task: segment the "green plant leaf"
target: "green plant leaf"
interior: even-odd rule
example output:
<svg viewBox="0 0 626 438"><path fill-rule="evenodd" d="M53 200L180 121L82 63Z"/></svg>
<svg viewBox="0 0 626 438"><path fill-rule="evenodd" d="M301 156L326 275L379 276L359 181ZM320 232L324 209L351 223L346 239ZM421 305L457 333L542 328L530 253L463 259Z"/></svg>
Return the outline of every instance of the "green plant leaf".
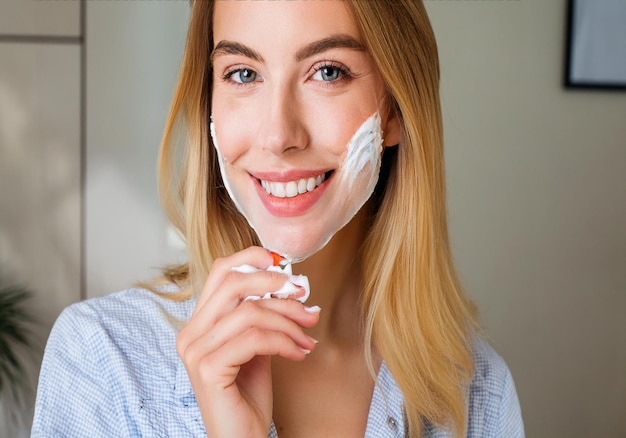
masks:
<svg viewBox="0 0 626 438"><path fill-rule="evenodd" d="M28 376L22 360L23 355L19 352L34 349L32 332L30 326L35 320L25 307L25 303L33 295L25 288L18 285L9 285L2 282L2 276L0 276L0 396L7 397L14 400L19 397L20 391L28 386Z"/></svg>

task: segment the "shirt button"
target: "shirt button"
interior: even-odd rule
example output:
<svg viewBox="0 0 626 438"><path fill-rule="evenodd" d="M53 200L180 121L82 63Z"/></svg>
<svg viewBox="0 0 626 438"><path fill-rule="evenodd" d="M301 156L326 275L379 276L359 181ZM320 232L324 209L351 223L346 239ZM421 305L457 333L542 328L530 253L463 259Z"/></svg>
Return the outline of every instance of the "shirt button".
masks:
<svg viewBox="0 0 626 438"><path fill-rule="evenodd" d="M397 422L393 417L388 417L387 419L387 423L391 429L392 428L394 430L398 429L396 428L398 427Z"/></svg>

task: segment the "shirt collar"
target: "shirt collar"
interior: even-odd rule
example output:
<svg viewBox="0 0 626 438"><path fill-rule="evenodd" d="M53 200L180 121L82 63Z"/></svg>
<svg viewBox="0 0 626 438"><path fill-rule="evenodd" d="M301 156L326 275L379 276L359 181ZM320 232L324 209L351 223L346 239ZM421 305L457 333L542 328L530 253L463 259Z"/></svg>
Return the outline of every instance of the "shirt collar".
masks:
<svg viewBox="0 0 626 438"><path fill-rule="evenodd" d="M380 367L373 393L367 423L365 437L381 436L385 430L384 436L405 437L406 420L404 412L404 399L401 391L391 373L383 360Z"/></svg>

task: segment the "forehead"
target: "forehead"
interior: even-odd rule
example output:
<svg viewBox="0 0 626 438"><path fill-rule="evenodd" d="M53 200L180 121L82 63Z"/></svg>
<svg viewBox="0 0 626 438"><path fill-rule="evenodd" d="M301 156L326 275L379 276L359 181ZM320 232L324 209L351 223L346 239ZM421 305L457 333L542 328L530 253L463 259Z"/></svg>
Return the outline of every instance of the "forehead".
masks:
<svg viewBox="0 0 626 438"><path fill-rule="evenodd" d="M223 39L238 41L252 45L263 45L274 48L294 45L334 34L344 34L349 35L361 42L360 33L350 6L349 2L344 0L216 0L213 18L213 36L216 43Z"/></svg>

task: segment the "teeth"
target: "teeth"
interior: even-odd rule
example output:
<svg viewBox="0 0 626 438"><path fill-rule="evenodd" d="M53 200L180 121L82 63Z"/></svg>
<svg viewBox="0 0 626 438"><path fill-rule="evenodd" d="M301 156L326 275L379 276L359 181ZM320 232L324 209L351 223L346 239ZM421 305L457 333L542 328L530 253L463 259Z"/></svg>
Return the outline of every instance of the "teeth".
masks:
<svg viewBox="0 0 626 438"><path fill-rule="evenodd" d="M298 181L298 193L301 194L307 192L307 183L305 179L302 179Z"/></svg>
<svg viewBox="0 0 626 438"><path fill-rule="evenodd" d="M298 183L291 181L292 182L288 182L285 186L285 191L286 197L293 197L297 195L298 195Z"/></svg>
<svg viewBox="0 0 626 438"><path fill-rule="evenodd" d="M297 196L297 195L312 191L324 182L325 178L325 173L316 177L307 178L288 182L273 182L262 180L260 182L263 188L267 193L280 198L289 198Z"/></svg>

